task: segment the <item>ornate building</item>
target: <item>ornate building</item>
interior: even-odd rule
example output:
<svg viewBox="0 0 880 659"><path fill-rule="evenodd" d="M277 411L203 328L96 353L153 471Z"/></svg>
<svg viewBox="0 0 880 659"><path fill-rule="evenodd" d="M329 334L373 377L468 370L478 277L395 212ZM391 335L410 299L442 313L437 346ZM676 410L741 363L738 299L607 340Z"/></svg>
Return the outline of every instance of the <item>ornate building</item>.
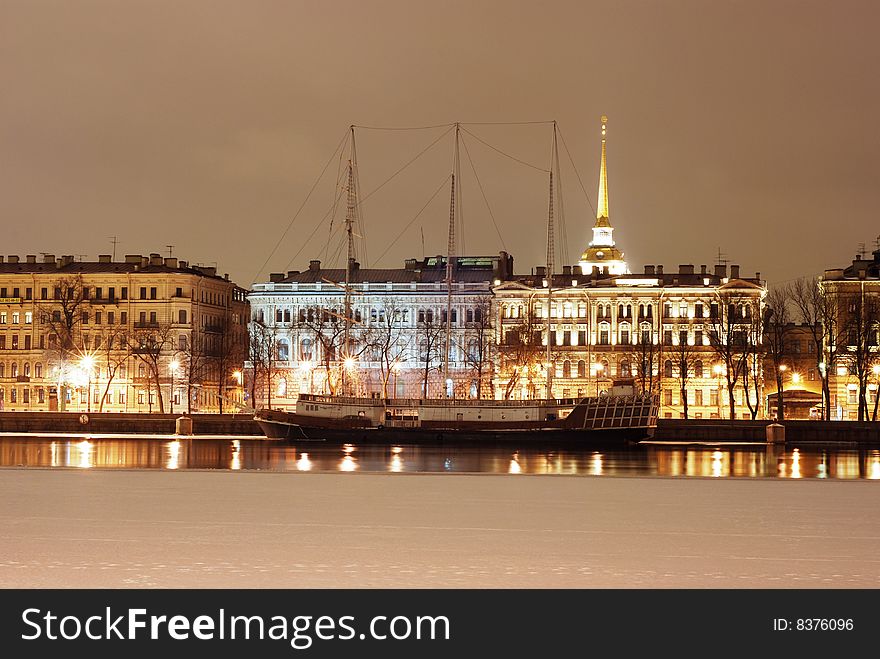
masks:
<svg viewBox="0 0 880 659"><path fill-rule="evenodd" d="M223 401L229 406L242 400L241 370L247 346L247 303L244 291L226 277L217 276L215 268L198 266L156 255L128 255L121 263L104 254L95 262L77 262L70 256L44 255L40 262L35 255L0 257L0 408L19 411L144 412L219 411Z"/></svg>
<svg viewBox="0 0 880 659"><path fill-rule="evenodd" d="M826 270L820 282L820 288L827 305L824 354L827 363L830 394L831 419L846 420L864 420L878 418L878 386L880 382L880 263L880 248L869 259L860 253L847 268Z"/></svg>
<svg viewBox="0 0 880 659"><path fill-rule="evenodd" d="M268 283L255 284L249 298L252 310L251 335L251 357L247 369L250 388L257 404L280 408L291 408L300 392L369 394L404 397L442 396L443 384L448 296L445 257L439 256L418 260L409 258L401 269L365 269L353 261L349 287L352 320L346 342L345 303L346 269L323 269L320 261L312 260L307 271L272 274ZM511 277L513 257L503 252L498 256L455 258L451 307L449 371L456 397L491 396L494 350L492 287Z"/></svg>
<svg viewBox="0 0 880 659"><path fill-rule="evenodd" d="M765 291L758 274L750 278L741 276L739 265L716 265L711 271L703 264L698 273L693 265L680 265L675 272L664 273L663 265L646 265L642 274L630 274L622 252L616 248L609 214L606 145L607 118L603 117L597 220L592 230L593 238L577 266L567 266L549 276L543 267L536 268L534 275L516 277L493 288L496 307L500 360L495 390L500 395L519 398L540 396L567 397L601 394L618 378L634 378L641 390L661 392L661 417L746 418L763 412L763 367L755 347L760 343L762 302Z"/></svg>

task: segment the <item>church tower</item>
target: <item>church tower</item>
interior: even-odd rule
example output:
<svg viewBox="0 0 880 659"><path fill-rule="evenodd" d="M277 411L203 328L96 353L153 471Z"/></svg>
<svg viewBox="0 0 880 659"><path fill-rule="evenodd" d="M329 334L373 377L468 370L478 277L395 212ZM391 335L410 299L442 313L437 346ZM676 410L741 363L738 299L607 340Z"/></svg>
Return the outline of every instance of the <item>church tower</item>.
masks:
<svg viewBox="0 0 880 659"><path fill-rule="evenodd" d="M606 267L610 275L620 275L629 273L628 266L623 259L624 254L616 248L613 236L613 230L609 218L606 149L607 116L601 116L601 131L602 139L597 216L595 224L592 230L593 238L588 247L583 253L578 264L584 274L590 274L594 266L599 267L601 272Z"/></svg>

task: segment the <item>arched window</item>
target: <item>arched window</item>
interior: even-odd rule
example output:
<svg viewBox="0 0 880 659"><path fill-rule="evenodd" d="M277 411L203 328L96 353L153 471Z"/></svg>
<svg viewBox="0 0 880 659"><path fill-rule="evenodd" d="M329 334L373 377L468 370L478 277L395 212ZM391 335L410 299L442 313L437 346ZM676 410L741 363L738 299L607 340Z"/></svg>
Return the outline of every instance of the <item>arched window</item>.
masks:
<svg viewBox="0 0 880 659"><path fill-rule="evenodd" d="M619 377L631 377L631 370L630 361L624 360L619 363L618 369L618 373Z"/></svg>
<svg viewBox="0 0 880 659"><path fill-rule="evenodd" d="M586 364L585 360L579 360L577 367L577 373L579 378L586 378Z"/></svg>
<svg viewBox="0 0 880 659"><path fill-rule="evenodd" d="M673 365L671 360L666 360L664 364L664 377L671 378L673 375Z"/></svg>
<svg viewBox="0 0 880 659"><path fill-rule="evenodd" d="M598 345L610 345L610 325L606 322L602 322L599 327Z"/></svg>
<svg viewBox="0 0 880 659"><path fill-rule="evenodd" d="M627 345L631 344L631 328L629 322L622 322L619 327L619 338L618 343L622 345Z"/></svg>
<svg viewBox="0 0 880 659"><path fill-rule="evenodd" d="M11 377L15 378L16 377L18 376L18 364L14 361L11 365L10 373Z"/></svg>
<svg viewBox="0 0 880 659"><path fill-rule="evenodd" d="M587 308L585 303L582 302L578 304L578 317L583 318L585 318L587 314Z"/></svg>
<svg viewBox="0 0 880 659"><path fill-rule="evenodd" d="M305 361L312 361L312 346L313 348L312 340L308 338L303 338L300 344L300 360Z"/></svg>
<svg viewBox="0 0 880 659"><path fill-rule="evenodd" d="M562 376L564 378L571 378L571 364L570 360L565 359L563 363L563 367Z"/></svg>
<svg viewBox="0 0 880 659"><path fill-rule="evenodd" d="M0 378L5 377L5 364L4 362L0 362Z"/></svg>
<svg viewBox="0 0 880 659"><path fill-rule="evenodd" d="M290 347L288 339L282 338L277 341L277 359L280 361L288 361L290 358Z"/></svg>
<svg viewBox="0 0 880 659"><path fill-rule="evenodd" d="M694 376L699 378L703 377L703 365L702 361L698 360L694 364L693 368Z"/></svg>
<svg viewBox="0 0 880 659"><path fill-rule="evenodd" d="M502 304L502 317L505 318L510 318L510 306L506 304Z"/></svg>
<svg viewBox="0 0 880 659"><path fill-rule="evenodd" d="M31 373L31 367L29 362L25 362L23 369L23 374L24 376L29 377Z"/></svg>
<svg viewBox="0 0 880 659"><path fill-rule="evenodd" d="M287 389L287 383L286 379L282 377L278 380L277 389L277 395L280 397L286 397Z"/></svg>

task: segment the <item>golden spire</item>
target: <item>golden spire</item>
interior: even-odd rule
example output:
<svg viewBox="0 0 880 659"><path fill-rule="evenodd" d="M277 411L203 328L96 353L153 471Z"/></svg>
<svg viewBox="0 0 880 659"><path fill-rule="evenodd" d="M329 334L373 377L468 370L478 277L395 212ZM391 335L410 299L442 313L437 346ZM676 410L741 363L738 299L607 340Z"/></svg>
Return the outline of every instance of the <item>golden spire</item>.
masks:
<svg viewBox="0 0 880 659"><path fill-rule="evenodd" d="M606 145L607 117L603 115L601 118L601 129L602 141L601 154L600 175L597 214L597 220L603 218L609 218L606 155Z"/></svg>

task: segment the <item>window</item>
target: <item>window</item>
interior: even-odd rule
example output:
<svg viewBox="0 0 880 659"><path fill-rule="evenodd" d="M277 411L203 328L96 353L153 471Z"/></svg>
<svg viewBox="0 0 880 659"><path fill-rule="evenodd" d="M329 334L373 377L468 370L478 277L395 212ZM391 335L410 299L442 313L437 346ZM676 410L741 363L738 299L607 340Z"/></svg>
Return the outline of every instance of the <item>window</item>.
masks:
<svg viewBox="0 0 880 659"><path fill-rule="evenodd" d="M95 290L95 299L99 300L103 299L103 289L100 287L96 287Z"/></svg>
<svg viewBox="0 0 880 659"><path fill-rule="evenodd" d="M8 316L7 312L0 312L0 324L7 324L8 320Z"/></svg>
<svg viewBox="0 0 880 659"><path fill-rule="evenodd" d="M41 299L43 300L47 300L48 298L48 289L44 287L45 288L41 288Z"/></svg>
<svg viewBox="0 0 880 659"><path fill-rule="evenodd" d="M144 405L145 401L145 396L144 392L140 391L139 390L137 398L138 402L138 405Z"/></svg>
<svg viewBox="0 0 880 659"><path fill-rule="evenodd" d="M25 299L30 300L32 299L33 295L33 289L29 287L27 288L26 289L26 294Z"/></svg>
<svg viewBox="0 0 880 659"><path fill-rule="evenodd" d="M697 406L703 406L703 389L696 389L694 393L694 404Z"/></svg>
<svg viewBox="0 0 880 659"><path fill-rule="evenodd" d="M183 297L182 287L176 287L175 292L175 297Z"/></svg>
<svg viewBox="0 0 880 659"><path fill-rule="evenodd" d="M83 287L82 290L82 299L85 300L89 299L90 295L90 288L88 287Z"/></svg>
<svg viewBox="0 0 880 659"><path fill-rule="evenodd" d="M95 321L94 319L95 324L100 325L102 322L102 312L100 311L96 311L95 314Z"/></svg>
<svg viewBox="0 0 880 659"><path fill-rule="evenodd" d="M155 287L151 287L150 290L150 299L154 299L153 300L157 299L157 288Z"/></svg>
<svg viewBox="0 0 880 659"><path fill-rule="evenodd" d="M579 330L578 333L578 345L586 345L587 339L586 340L587 332L584 330Z"/></svg>
<svg viewBox="0 0 880 659"><path fill-rule="evenodd" d="M42 378L42 364L38 362L34 365L34 374L35 378Z"/></svg>
<svg viewBox="0 0 880 659"><path fill-rule="evenodd" d="M157 312L151 310L150 315L150 324L153 325L157 324Z"/></svg>
<svg viewBox="0 0 880 659"><path fill-rule="evenodd" d="M664 395L664 405L671 405L673 404L673 400L672 398L673 394L672 390L668 389L667 389L663 391Z"/></svg>
<svg viewBox="0 0 880 659"><path fill-rule="evenodd" d="M25 335L25 344L24 349L26 350L30 350L31 348L31 343L32 339L31 335Z"/></svg>
<svg viewBox="0 0 880 659"><path fill-rule="evenodd" d="M695 303L695 317L698 318L704 318L703 304L704 303Z"/></svg>
<svg viewBox="0 0 880 659"><path fill-rule="evenodd" d="M683 301L679 303L679 315L678 313L679 318L687 318L688 314L688 303Z"/></svg>
<svg viewBox="0 0 880 659"><path fill-rule="evenodd" d="M17 335L13 335L11 341L11 349L16 351L19 347L19 336Z"/></svg>
<svg viewBox="0 0 880 659"><path fill-rule="evenodd" d="M687 330L680 330L679 333L679 345L683 345L681 346L687 345L688 341L687 332Z"/></svg>
<svg viewBox="0 0 880 659"><path fill-rule="evenodd" d="M565 330L567 331L563 331L563 340L562 345L565 346L570 346L571 344L571 331Z"/></svg>
<svg viewBox="0 0 880 659"><path fill-rule="evenodd" d="M699 329L694 331L694 345L699 346L703 346L703 331Z"/></svg>
<svg viewBox="0 0 880 659"><path fill-rule="evenodd" d="M564 360L563 365L562 378L571 378L571 364L570 360Z"/></svg>
<svg viewBox="0 0 880 659"><path fill-rule="evenodd" d="M115 300L116 295L115 294L115 287L109 287L108 292L108 297L111 301Z"/></svg>
<svg viewBox="0 0 880 659"><path fill-rule="evenodd" d="M699 378L703 377L703 364L701 360L699 360L694 363L693 372L694 370L694 376Z"/></svg>
<svg viewBox="0 0 880 659"><path fill-rule="evenodd" d="M140 287L140 299L146 299L147 297L147 288L145 287Z"/></svg>
<svg viewBox="0 0 880 659"><path fill-rule="evenodd" d="M599 345L610 345L610 327L607 323L603 323L600 327L599 334Z"/></svg>
<svg viewBox="0 0 880 659"><path fill-rule="evenodd" d="M585 360L579 360L577 367L577 374L579 378L586 378L586 364Z"/></svg>
<svg viewBox="0 0 880 659"><path fill-rule="evenodd" d="M620 336L620 345L629 345L631 341L630 334L630 330L629 325L625 325L621 327Z"/></svg>
<svg viewBox="0 0 880 659"><path fill-rule="evenodd" d="M666 360L664 364L664 377L671 378L673 375L673 365L671 360Z"/></svg>
<svg viewBox="0 0 880 659"><path fill-rule="evenodd" d="M20 312L13 312L12 315L12 324L20 324Z"/></svg>
<svg viewBox="0 0 880 659"><path fill-rule="evenodd" d="M126 300L124 299L128 299L128 288L126 287L122 287L121 290L121 299Z"/></svg>
<svg viewBox="0 0 880 659"><path fill-rule="evenodd" d="M185 310L179 310L178 315L178 323L181 324L186 324L187 322L187 311Z"/></svg>
<svg viewBox="0 0 880 659"><path fill-rule="evenodd" d="M277 343L277 356L278 360L283 361L288 361L290 358L289 343L287 339L279 339Z"/></svg>
<svg viewBox="0 0 880 659"><path fill-rule="evenodd" d="M710 389L710 406L717 406L719 403L719 393L718 389Z"/></svg>
<svg viewBox="0 0 880 659"><path fill-rule="evenodd" d="M672 331L670 330L665 330L663 334L663 343L668 346L672 345Z"/></svg>
<svg viewBox="0 0 880 659"><path fill-rule="evenodd" d="M126 311L122 311L121 313L120 311L120 323L124 325L127 324L127 313Z"/></svg>

